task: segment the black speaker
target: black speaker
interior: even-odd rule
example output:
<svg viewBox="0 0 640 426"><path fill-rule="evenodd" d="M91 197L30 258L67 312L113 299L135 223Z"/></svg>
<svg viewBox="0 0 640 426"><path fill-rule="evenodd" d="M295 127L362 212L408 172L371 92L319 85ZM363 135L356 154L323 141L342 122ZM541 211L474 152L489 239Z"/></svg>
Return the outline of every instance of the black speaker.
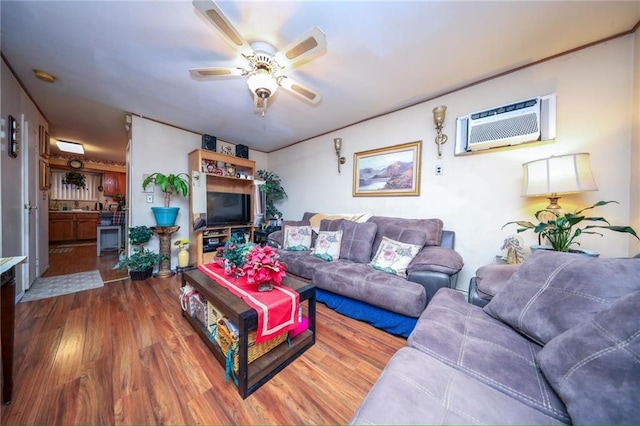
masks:
<svg viewBox="0 0 640 426"><path fill-rule="evenodd" d="M243 145L239 144L241 145L236 145L236 156L241 158L248 159L249 157L249 150L247 146Z"/></svg>
<svg viewBox="0 0 640 426"><path fill-rule="evenodd" d="M216 150L216 142L217 140L215 136L204 134L202 137L202 149L213 151L215 152Z"/></svg>

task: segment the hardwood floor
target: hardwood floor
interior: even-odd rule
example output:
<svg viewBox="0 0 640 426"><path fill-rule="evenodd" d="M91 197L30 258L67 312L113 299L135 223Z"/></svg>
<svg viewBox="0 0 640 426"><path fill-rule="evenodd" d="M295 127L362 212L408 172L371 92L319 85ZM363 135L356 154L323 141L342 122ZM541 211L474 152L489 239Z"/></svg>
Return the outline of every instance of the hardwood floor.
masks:
<svg viewBox="0 0 640 426"><path fill-rule="evenodd" d="M178 276L142 281L118 280L107 282L116 254L95 258L95 245L92 260L89 253L74 249L75 255L53 261L48 276L99 269L105 282L104 287L53 298L18 304L16 308L16 328L13 403L1 408L1 424L343 424L348 422L393 353L406 344L404 340L337 313L318 303L316 344L244 401L231 382L225 382L223 369L181 314L178 300L180 284Z"/></svg>

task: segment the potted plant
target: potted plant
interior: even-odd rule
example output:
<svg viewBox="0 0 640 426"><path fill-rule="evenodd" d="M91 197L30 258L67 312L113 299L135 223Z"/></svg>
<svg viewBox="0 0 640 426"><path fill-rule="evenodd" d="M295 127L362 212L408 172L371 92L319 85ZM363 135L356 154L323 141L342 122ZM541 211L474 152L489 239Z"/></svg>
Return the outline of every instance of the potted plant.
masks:
<svg viewBox="0 0 640 426"><path fill-rule="evenodd" d="M265 194L266 201L266 205L265 209L266 219L277 218L282 217L282 212L275 207L275 202L283 200L287 198L286 192L282 186L280 178L276 173L264 170L258 170L257 175L259 179L264 181L265 183L258 188Z"/></svg>
<svg viewBox="0 0 640 426"><path fill-rule="evenodd" d="M189 191L190 178L188 174L184 173L166 175L158 172L149 175L143 182L142 186L144 190L152 183L158 186L165 195L164 202L164 207L151 207L155 217L157 226L174 226L179 209L179 207L170 207L170 198L172 194L187 196Z"/></svg>
<svg viewBox="0 0 640 426"><path fill-rule="evenodd" d="M78 172L67 172L62 182L63 184L68 185L74 185L78 189L86 189L86 178L85 174Z"/></svg>
<svg viewBox="0 0 640 426"><path fill-rule="evenodd" d="M134 246L132 250L133 253L129 256L121 256L118 262L114 265L113 269L118 269L124 267L128 268L130 277L132 281L137 281L146 279L152 276L154 266L167 258L165 256L144 248L144 244L150 240L153 235L151 229L146 226L137 226L129 228L129 238L130 244Z"/></svg>
<svg viewBox="0 0 640 426"><path fill-rule="evenodd" d="M539 222L537 225L527 221L515 221L509 222L503 225L502 229L511 224L516 224L522 227L517 230L518 233L526 231L530 229L534 232L538 234L538 241L540 245L542 238L546 238L550 244L550 248L543 246L537 248L545 248L562 252L581 252L597 256L597 253L584 250L578 250L571 247L573 245L581 245L576 240L581 234L596 234L602 236L604 235L591 229L607 229L613 231L624 233L628 233L639 239L640 239L634 230L628 226L612 226L604 217L588 217L581 213L588 210L611 203L618 203L615 201L600 201L591 206L578 210L573 213L567 213L560 211L546 209L535 212L535 217ZM583 221L605 223L608 225L588 225L581 228L577 226Z"/></svg>

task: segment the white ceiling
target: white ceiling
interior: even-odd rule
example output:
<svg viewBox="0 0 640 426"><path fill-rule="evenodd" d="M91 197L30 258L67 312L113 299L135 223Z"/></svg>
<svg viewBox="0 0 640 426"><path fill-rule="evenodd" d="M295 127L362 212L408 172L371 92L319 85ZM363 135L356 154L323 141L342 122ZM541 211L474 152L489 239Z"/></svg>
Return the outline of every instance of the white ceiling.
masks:
<svg viewBox="0 0 640 426"><path fill-rule="evenodd" d="M265 118L253 113L253 100L244 78L198 82L190 77L189 68L244 65L243 60L197 12L190 1L0 1L2 54L50 123L50 137L85 143L86 158L124 162L126 141L125 112L138 115L265 152L269 152L405 106L424 101L479 80L633 29L640 20L640 1L512 1L508 2L456 1L218 1L219 6L248 42L263 40L280 49L312 26L317 26L327 35L327 53L289 72L291 77L323 94L322 102L314 107L281 89L272 97ZM32 69L42 69L57 76L56 84L43 83L33 76Z"/></svg>

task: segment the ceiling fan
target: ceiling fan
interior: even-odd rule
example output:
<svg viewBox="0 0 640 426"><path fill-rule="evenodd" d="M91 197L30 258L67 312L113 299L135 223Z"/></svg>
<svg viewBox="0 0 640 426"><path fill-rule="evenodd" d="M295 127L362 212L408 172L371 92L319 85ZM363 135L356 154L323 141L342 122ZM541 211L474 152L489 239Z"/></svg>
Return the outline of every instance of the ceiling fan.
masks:
<svg viewBox="0 0 640 426"><path fill-rule="evenodd" d="M248 77L247 82L250 91L254 99L254 111L264 116L267 108L268 100L276 91L279 86L297 96L313 104L321 102L321 95L311 88L287 76L284 72L305 63L326 51L326 36L318 27L312 27L292 42L279 51L268 43L262 41L248 42L243 38L219 7L213 0L194 0L193 5L221 34L226 41L243 56L246 61L246 65L242 67L215 67L190 69L189 71L193 78L199 80L212 80L231 77Z"/></svg>

